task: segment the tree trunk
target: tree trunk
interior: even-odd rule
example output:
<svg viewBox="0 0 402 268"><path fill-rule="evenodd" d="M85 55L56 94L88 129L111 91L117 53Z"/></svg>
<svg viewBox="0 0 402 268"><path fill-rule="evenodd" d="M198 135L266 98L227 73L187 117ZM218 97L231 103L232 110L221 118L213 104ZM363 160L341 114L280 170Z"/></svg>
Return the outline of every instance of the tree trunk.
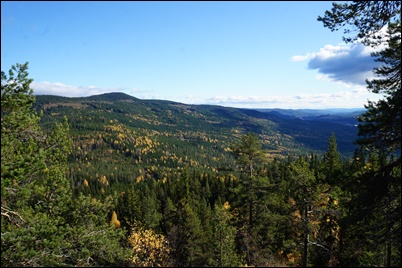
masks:
<svg viewBox="0 0 402 268"><path fill-rule="evenodd" d="M309 226L308 210L309 210L307 205L306 204L305 211L305 224L306 224L305 228L304 239L303 248L303 252L302 267L307 267L308 263L308 251L309 233L309 229L308 224Z"/></svg>

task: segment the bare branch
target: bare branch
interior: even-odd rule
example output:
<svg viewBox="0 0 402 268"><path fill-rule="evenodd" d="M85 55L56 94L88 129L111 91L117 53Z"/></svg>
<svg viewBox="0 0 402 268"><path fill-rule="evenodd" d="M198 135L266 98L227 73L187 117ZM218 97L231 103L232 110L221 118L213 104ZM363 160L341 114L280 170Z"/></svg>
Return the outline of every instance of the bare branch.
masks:
<svg viewBox="0 0 402 268"><path fill-rule="evenodd" d="M13 220L11 215L17 216L19 219L20 220L25 223L26 221L16 212L15 212L8 208L1 206L1 215L7 218L10 223L14 224L19 228L21 228L19 224L14 220Z"/></svg>

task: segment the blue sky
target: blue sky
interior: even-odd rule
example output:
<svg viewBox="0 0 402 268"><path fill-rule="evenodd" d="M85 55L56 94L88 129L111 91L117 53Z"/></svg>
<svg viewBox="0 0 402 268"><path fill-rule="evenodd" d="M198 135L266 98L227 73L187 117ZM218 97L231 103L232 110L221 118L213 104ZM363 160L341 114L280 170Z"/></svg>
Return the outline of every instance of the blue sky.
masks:
<svg viewBox="0 0 402 268"><path fill-rule="evenodd" d="M332 7L331 1L239 1L137 2L99 1L33 2L1 1L1 70L7 72L13 64L29 62L29 75L35 80L31 85L35 94L50 94L70 97L87 96L109 92L123 92L141 99L164 99L190 104L212 104L235 107L262 108L361 108L370 100L378 100L380 96L368 92L364 79L372 77L372 68L376 66L370 54L370 49L360 44L342 44L342 31L332 32L316 20Z"/></svg>

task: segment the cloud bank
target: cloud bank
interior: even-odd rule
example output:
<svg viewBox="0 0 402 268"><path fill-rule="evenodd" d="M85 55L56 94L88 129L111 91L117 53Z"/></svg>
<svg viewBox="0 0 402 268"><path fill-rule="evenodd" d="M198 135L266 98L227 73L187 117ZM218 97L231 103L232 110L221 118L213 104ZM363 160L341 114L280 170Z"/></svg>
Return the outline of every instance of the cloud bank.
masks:
<svg viewBox="0 0 402 268"><path fill-rule="evenodd" d="M313 109L332 108L363 108L365 103L366 105L368 100L378 100L378 96L368 92L366 88L362 86L352 86L347 90L334 93L306 94L275 96L216 96L209 98L190 98L178 100L177 101L189 104L208 104L242 108L283 108L296 109L309 108Z"/></svg>
<svg viewBox="0 0 402 268"><path fill-rule="evenodd" d="M374 58L371 56L372 48L364 46L363 44L357 43L358 44L332 46L334 45L327 45L321 48L319 52L309 53L305 55L297 55L292 57L291 60L295 62L308 60L307 68L311 70L317 70L319 74L323 75L336 82L342 82L347 84L360 85L366 85L365 80L374 78L373 69L379 66L379 63L374 61Z"/></svg>
<svg viewBox="0 0 402 268"><path fill-rule="evenodd" d="M57 82L53 83L49 82L37 82L33 81L30 87L33 89L35 95L54 95L66 97L84 97L106 93L113 92L121 92L129 94L133 94L140 91L134 88L132 89L116 88L101 88L94 86L77 86L69 85Z"/></svg>
<svg viewBox="0 0 402 268"><path fill-rule="evenodd" d="M246 96L240 95L207 97L198 95L195 96L190 94L186 96L164 96L157 94L149 94L149 92L143 91L137 89L101 88L94 86L73 86L60 83L40 82L33 82L30 87L34 89L34 95L54 95L68 97L82 97L114 92L122 92L141 99L158 99L169 100L187 104L207 104L243 108L286 108L293 109L310 108L314 109L329 108L363 108L363 104L366 104L368 99L375 100L378 96L368 92L364 86L350 86L344 91L333 93L287 95L267 96Z"/></svg>

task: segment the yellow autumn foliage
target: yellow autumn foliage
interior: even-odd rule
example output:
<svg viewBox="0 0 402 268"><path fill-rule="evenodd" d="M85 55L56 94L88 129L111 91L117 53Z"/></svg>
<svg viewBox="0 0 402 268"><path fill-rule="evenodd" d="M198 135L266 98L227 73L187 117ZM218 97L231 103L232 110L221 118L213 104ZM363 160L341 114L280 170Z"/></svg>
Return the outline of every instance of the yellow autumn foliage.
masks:
<svg viewBox="0 0 402 268"><path fill-rule="evenodd" d="M229 202L227 200L223 205L223 207L227 210L231 209L230 208Z"/></svg>
<svg viewBox="0 0 402 268"><path fill-rule="evenodd" d="M121 224L119 220L117 219L117 215L115 211L113 211L111 219L110 224L113 224L115 228L120 228Z"/></svg>
<svg viewBox="0 0 402 268"><path fill-rule="evenodd" d="M139 267L166 267L171 266L171 258L170 256L171 248L168 241L164 235L155 233L152 229L137 228L133 228L132 233L129 237L128 240L133 249L131 260L134 266Z"/></svg>
<svg viewBox="0 0 402 268"><path fill-rule="evenodd" d="M109 185L109 183L105 175L101 177L99 181L103 184L107 186Z"/></svg>

